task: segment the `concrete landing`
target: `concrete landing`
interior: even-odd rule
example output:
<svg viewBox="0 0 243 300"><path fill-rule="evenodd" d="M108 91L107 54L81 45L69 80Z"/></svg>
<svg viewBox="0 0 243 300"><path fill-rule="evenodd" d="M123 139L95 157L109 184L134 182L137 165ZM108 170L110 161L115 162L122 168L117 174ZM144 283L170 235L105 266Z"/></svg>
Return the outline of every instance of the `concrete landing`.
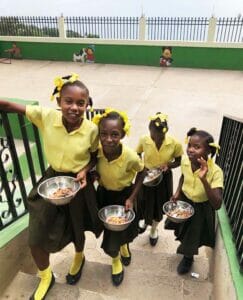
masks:
<svg viewBox="0 0 243 300"><path fill-rule="evenodd" d="M93 292L92 291L84 290L81 288L76 286L72 286L61 284L56 282L46 298L46 300L60 300L64 299L69 300L111 300L115 299L115 298ZM18 300L29 299L36 287L38 283L39 279L35 276L26 274L26 273L19 272L14 279L11 284L0 299L5 300L3 299Z"/></svg>

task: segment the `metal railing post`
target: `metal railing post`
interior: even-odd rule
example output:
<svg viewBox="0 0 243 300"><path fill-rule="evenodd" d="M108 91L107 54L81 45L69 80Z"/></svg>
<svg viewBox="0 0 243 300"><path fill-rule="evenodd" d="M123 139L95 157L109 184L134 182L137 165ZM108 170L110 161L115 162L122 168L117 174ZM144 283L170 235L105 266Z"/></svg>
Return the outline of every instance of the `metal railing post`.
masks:
<svg viewBox="0 0 243 300"><path fill-rule="evenodd" d="M208 29L207 42L214 42L215 40L215 34L216 30L217 18L216 19L213 15L209 20Z"/></svg>
<svg viewBox="0 0 243 300"><path fill-rule="evenodd" d="M146 19L145 15L142 15L139 20L139 40L145 40L146 28Z"/></svg>
<svg viewBox="0 0 243 300"><path fill-rule="evenodd" d="M66 34L65 25L64 18L61 14L61 17L58 18L58 25L59 37L62 38L66 38Z"/></svg>

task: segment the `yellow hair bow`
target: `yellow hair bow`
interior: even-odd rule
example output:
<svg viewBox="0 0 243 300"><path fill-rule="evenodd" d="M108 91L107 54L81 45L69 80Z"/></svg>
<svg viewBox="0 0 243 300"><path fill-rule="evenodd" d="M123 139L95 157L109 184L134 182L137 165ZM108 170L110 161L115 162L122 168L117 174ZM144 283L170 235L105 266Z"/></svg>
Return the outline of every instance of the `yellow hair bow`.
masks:
<svg viewBox="0 0 243 300"><path fill-rule="evenodd" d="M71 73L71 76L68 81L72 83L78 80L79 79L79 75L75 73Z"/></svg>
<svg viewBox="0 0 243 300"><path fill-rule="evenodd" d="M65 81L60 77L59 76L54 79L54 84L58 91L60 91Z"/></svg>
<svg viewBox="0 0 243 300"><path fill-rule="evenodd" d="M160 114L157 114L153 116L149 117L149 119L153 121L159 119L160 121L161 122L157 121L155 123L156 127L158 127L162 125L161 123L163 123L167 121L168 117L168 116L162 113L158 113ZM162 131L164 134L168 131L168 127L166 126L164 127L163 127Z"/></svg>
<svg viewBox="0 0 243 300"><path fill-rule="evenodd" d="M92 122L96 124L98 127L100 120L104 117L106 116L103 114L97 114L92 118Z"/></svg>
<svg viewBox="0 0 243 300"><path fill-rule="evenodd" d="M98 114L93 117L92 121L98 126L102 118L106 117L109 113L114 112L118 113L120 115L124 122L124 126L123 129L126 135L129 135L130 127L131 127L130 122L126 113L122 111L120 111L110 108L106 108L104 113L102 114Z"/></svg>
<svg viewBox="0 0 243 300"><path fill-rule="evenodd" d="M208 144L210 145L209 146L216 148L216 155L219 155L220 146L216 143L212 142Z"/></svg>
<svg viewBox="0 0 243 300"><path fill-rule="evenodd" d="M164 122L168 120L168 116L166 114L160 113L158 114L157 114L148 118L151 120L161 119L159 120L162 122Z"/></svg>
<svg viewBox="0 0 243 300"><path fill-rule="evenodd" d="M51 97L51 101L53 101L55 98L55 94L57 98L58 97L60 96L60 92L64 84L68 82L72 83L78 80L79 79L79 75L75 73L71 73L71 75L68 79L60 77L60 76L55 77L54 80L55 89Z"/></svg>

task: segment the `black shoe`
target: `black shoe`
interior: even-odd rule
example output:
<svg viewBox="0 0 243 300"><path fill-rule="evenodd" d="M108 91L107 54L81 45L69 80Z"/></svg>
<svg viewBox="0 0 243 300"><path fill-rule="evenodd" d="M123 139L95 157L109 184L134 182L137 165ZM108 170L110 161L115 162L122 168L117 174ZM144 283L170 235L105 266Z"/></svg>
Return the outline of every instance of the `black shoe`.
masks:
<svg viewBox="0 0 243 300"><path fill-rule="evenodd" d="M124 276L124 270L121 270L123 271L117 274L112 274L112 281L114 286L119 286L123 280Z"/></svg>
<svg viewBox="0 0 243 300"><path fill-rule="evenodd" d="M179 264L177 268L177 270L178 274L183 275L181 274L185 274L189 272L192 266L193 262L193 257L185 257L185 255Z"/></svg>
<svg viewBox="0 0 243 300"><path fill-rule="evenodd" d="M150 244L151 246L155 246L156 245L158 241L158 237L156 238L150 238L152 237L149 238Z"/></svg>
<svg viewBox="0 0 243 300"><path fill-rule="evenodd" d="M152 232L151 230L150 233L149 239L150 243L151 246L155 246L157 244L159 236L158 235L158 229L155 229L155 231L152 235L151 231Z"/></svg>
<svg viewBox="0 0 243 300"><path fill-rule="evenodd" d="M77 283L79 280L81 276L83 267L85 263L85 257L83 257L83 260L79 270L75 275L71 275L69 272L66 276L66 280L67 284L73 285Z"/></svg>
<svg viewBox="0 0 243 300"><path fill-rule="evenodd" d="M147 228L147 226L146 226L142 228L140 227L138 227L138 233L141 234L145 232Z"/></svg>
<svg viewBox="0 0 243 300"><path fill-rule="evenodd" d="M55 282L55 278L53 274L52 272L52 278L49 286L43 298L41 299L44 300L47 294L54 284ZM36 291L36 289L29 299L30 300L34 300L34 296Z"/></svg>
<svg viewBox="0 0 243 300"><path fill-rule="evenodd" d="M131 253L129 248L129 244L127 244L128 251L129 253L129 257L126 257L121 255L121 261L124 266L126 266L130 265L131 261Z"/></svg>

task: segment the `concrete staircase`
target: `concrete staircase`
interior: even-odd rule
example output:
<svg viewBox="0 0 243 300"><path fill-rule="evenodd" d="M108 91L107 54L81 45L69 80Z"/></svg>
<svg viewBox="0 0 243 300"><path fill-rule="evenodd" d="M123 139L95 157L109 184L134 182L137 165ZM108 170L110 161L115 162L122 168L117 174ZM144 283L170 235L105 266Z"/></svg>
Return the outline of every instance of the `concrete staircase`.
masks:
<svg viewBox="0 0 243 300"><path fill-rule="evenodd" d="M182 256L174 254L178 243L174 241L172 232L163 230L161 224L159 241L156 247L151 247L148 241L148 231L136 239L131 245L132 257L132 261L131 265L125 268L125 275L123 283L118 287L114 287L111 282L111 273L110 258L105 255L99 247L101 241L95 239L92 234L87 234L87 239L85 252L86 260L81 280L74 286L65 285L65 275L69 268L72 259L73 249L72 244L51 257L51 264L56 277L56 283L49 293L46 299L55 300L63 299L67 300L82 299L94 300L127 299L151 299L155 300L160 299L165 300L170 299L174 300L192 299L203 300L212 299L212 283L209 274L209 263L208 252L203 249L195 260L192 271L199 274L199 278L193 278L190 273L186 275L182 276L177 275L176 268ZM1 299L21 300L28 298L36 287L38 282L38 277L19 272L11 284L6 290Z"/></svg>

